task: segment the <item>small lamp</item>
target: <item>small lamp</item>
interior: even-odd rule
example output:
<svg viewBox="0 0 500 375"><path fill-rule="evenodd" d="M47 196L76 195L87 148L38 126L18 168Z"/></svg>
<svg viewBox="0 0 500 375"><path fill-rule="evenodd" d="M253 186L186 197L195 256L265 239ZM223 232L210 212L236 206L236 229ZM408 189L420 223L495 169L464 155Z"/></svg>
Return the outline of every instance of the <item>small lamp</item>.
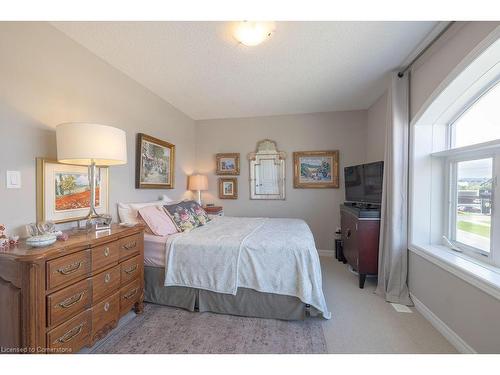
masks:
<svg viewBox="0 0 500 375"><path fill-rule="evenodd" d="M65 123L56 126L57 155L58 161L62 163L89 166L90 208L87 217L86 227L89 228L96 224L97 230L99 220L94 219L103 219L104 217L96 212L95 205L96 175L96 165L101 166L107 166L127 164L126 133L122 130L114 127L91 123ZM109 228L109 221L107 225Z"/></svg>
<svg viewBox="0 0 500 375"><path fill-rule="evenodd" d="M198 174L197 175L193 175L189 176L188 183L188 189L191 190L198 191L198 202L201 206L201 191L204 190L208 190L208 179L206 175L202 175Z"/></svg>

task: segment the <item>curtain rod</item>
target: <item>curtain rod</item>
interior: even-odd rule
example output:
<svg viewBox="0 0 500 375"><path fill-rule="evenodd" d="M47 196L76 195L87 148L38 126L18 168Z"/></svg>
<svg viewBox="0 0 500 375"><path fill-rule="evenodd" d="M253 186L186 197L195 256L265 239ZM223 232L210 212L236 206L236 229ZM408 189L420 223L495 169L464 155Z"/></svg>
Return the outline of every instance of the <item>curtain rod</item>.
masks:
<svg viewBox="0 0 500 375"><path fill-rule="evenodd" d="M403 77L407 70L411 68L414 63L443 35L456 21L450 21L439 33L436 37L435 37L418 53L416 57L412 59L410 63L409 63L398 72L398 77Z"/></svg>

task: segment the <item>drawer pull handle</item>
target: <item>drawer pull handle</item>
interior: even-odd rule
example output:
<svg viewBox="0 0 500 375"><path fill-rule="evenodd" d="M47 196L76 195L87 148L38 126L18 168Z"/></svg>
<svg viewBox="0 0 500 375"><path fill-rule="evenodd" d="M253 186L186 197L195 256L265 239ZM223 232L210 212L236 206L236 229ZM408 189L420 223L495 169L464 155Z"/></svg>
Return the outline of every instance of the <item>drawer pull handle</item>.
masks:
<svg viewBox="0 0 500 375"><path fill-rule="evenodd" d="M139 288L136 288L132 290L132 291L125 295L124 296L125 299L128 299L132 297L137 293L138 289Z"/></svg>
<svg viewBox="0 0 500 375"><path fill-rule="evenodd" d="M123 249L124 248L127 250L129 250L136 247L138 242L134 241L123 245Z"/></svg>
<svg viewBox="0 0 500 375"><path fill-rule="evenodd" d="M104 256L107 257L109 256L110 252L110 251L109 247L105 247L104 250Z"/></svg>
<svg viewBox="0 0 500 375"><path fill-rule="evenodd" d="M83 321L81 324L74 328L69 331L54 341L53 344L64 343L66 343L70 341L81 333L84 325Z"/></svg>
<svg viewBox="0 0 500 375"><path fill-rule="evenodd" d="M125 269L124 272L127 274L129 274L135 271L136 271L136 270L138 266L137 264L133 266L128 268L129 269Z"/></svg>
<svg viewBox="0 0 500 375"><path fill-rule="evenodd" d="M63 275L68 275L79 270L84 263L84 261L78 261L80 262L75 262L65 267L60 268L56 271Z"/></svg>
<svg viewBox="0 0 500 375"><path fill-rule="evenodd" d="M57 305L64 309L68 308L80 302L82 299L85 293L85 291L83 291L73 296L66 299Z"/></svg>
<svg viewBox="0 0 500 375"><path fill-rule="evenodd" d="M106 302L104 306L104 311L106 312L108 311L110 306L109 302Z"/></svg>
<svg viewBox="0 0 500 375"><path fill-rule="evenodd" d="M106 283L107 283L111 280L111 276L108 272L105 276L104 281Z"/></svg>

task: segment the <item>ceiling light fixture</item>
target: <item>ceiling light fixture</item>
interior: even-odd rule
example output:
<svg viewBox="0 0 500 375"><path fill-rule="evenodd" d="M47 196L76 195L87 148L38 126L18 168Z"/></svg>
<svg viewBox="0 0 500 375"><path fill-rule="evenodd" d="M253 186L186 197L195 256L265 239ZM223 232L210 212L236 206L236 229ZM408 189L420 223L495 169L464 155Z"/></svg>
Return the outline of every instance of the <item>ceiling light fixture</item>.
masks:
<svg viewBox="0 0 500 375"><path fill-rule="evenodd" d="M270 37L274 30L274 22L262 22L248 21L244 21L236 24L234 31L234 35L237 40L241 43L247 46L255 46L263 42L266 38Z"/></svg>

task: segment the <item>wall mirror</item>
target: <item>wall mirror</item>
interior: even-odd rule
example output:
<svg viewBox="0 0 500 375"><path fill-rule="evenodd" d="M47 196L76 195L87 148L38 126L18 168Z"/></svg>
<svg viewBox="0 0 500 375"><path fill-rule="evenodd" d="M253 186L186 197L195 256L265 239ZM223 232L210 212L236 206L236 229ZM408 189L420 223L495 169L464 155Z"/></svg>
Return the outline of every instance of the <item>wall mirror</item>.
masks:
<svg viewBox="0 0 500 375"><path fill-rule="evenodd" d="M277 150L276 142L266 139L258 142L256 152L248 153L248 158L250 165L250 199L273 200L285 200L285 165L286 153Z"/></svg>

